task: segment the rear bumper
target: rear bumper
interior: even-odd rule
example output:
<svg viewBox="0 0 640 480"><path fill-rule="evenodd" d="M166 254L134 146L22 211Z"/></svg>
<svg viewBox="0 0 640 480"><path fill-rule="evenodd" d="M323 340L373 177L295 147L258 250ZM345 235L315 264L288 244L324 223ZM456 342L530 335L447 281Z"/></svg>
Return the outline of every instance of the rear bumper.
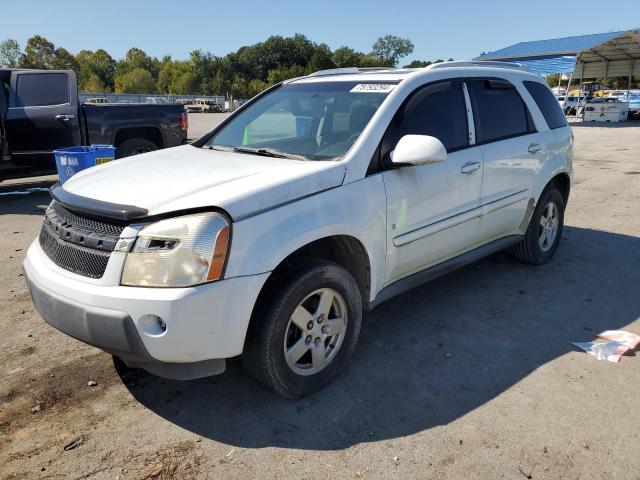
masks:
<svg viewBox="0 0 640 480"><path fill-rule="evenodd" d="M121 358L130 366L143 368L157 375L171 378L186 379L212 375L224 371L225 359L241 354L253 306L268 274L234 278L190 288L146 288L102 285L88 282L89 279L67 272L52 264L36 241L30 248L23 267L35 306L46 322L66 334ZM148 319L160 317L166 326L165 331L159 331L156 324Z"/></svg>

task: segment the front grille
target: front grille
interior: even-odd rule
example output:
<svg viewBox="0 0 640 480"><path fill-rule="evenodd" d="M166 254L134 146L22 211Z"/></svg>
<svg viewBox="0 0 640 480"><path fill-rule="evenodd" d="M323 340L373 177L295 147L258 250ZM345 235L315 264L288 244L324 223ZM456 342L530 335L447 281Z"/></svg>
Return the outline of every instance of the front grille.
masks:
<svg viewBox="0 0 640 480"><path fill-rule="evenodd" d="M55 264L64 269L86 277L95 278L100 278L104 275L110 256L121 233L126 225L114 222L81 215L71 211L54 201L46 211L39 237L39 242L44 252Z"/></svg>
<svg viewBox="0 0 640 480"><path fill-rule="evenodd" d="M63 240L58 237L45 222L42 226L39 237L39 242L42 248L49 258L57 265L64 269L86 277L95 278L101 278L105 272L110 255L109 253L94 249L83 247Z"/></svg>
<svg viewBox="0 0 640 480"><path fill-rule="evenodd" d="M121 223L95 219L90 217L81 216L67 209L57 202L53 201L50 207L57 215L67 223L77 228L81 228L95 233L119 237L126 225Z"/></svg>

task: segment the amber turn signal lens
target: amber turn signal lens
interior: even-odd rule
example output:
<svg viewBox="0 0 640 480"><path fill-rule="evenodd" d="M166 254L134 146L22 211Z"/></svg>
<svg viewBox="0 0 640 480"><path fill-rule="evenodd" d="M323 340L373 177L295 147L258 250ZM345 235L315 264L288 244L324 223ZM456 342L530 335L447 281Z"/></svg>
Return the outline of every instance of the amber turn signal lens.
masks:
<svg viewBox="0 0 640 480"><path fill-rule="evenodd" d="M215 244L214 252L207 278L208 281L212 281L221 278L226 258L229 240L229 227L227 225L219 231Z"/></svg>

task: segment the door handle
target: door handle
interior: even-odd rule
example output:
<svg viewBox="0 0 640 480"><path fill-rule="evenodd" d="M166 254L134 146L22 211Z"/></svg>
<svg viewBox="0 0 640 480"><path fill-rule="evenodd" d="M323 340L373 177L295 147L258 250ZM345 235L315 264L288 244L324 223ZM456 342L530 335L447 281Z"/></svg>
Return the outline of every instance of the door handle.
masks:
<svg viewBox="0 0 640 480"><path fill-rule="evenodd" d="M529 145L528 149L529 153L535 153L541 150L541 145L536 143L533 143Z"/></svg>
<svg viewBox="0 0 640 480"><path fill-rule="evenodd" d="M63 114L59 114L55 116L55 119L58 120L65 122L75 119L75 115Z"/></svg>
<svg viewBox="0 0 640 480"><path fill-rule="evenodd" d="M460 168L461 173L469 174L479 169L480 167L480 163L478 162L468 162L470 163L466 163Z"/></svg>

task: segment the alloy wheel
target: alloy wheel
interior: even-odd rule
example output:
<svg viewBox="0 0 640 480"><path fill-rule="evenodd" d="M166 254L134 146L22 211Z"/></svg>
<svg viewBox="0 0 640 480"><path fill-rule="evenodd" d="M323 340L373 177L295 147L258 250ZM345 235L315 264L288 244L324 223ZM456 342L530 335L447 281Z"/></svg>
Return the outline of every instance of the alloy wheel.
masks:
<svg viewBox="0 0 640 480"><path fill-rule="evenodd" d="M346 333L347 319L347 312L346 303L341 295L336 291L330 288L322 288L314 291L305 297L295 308L290 318L285 331L284 346L284 352L286 363L295 374L306 376L316 374L328 366L336 356L343 342Z"/></svg>
<svg viewBox="0 0 640 480"><path fill-rule="evenodd" d="M543 252L548 252L554 244L559 228L559 214L557 206L554 202L550 202L544 209L540 218L538 233L539 246Z"/></svg>

